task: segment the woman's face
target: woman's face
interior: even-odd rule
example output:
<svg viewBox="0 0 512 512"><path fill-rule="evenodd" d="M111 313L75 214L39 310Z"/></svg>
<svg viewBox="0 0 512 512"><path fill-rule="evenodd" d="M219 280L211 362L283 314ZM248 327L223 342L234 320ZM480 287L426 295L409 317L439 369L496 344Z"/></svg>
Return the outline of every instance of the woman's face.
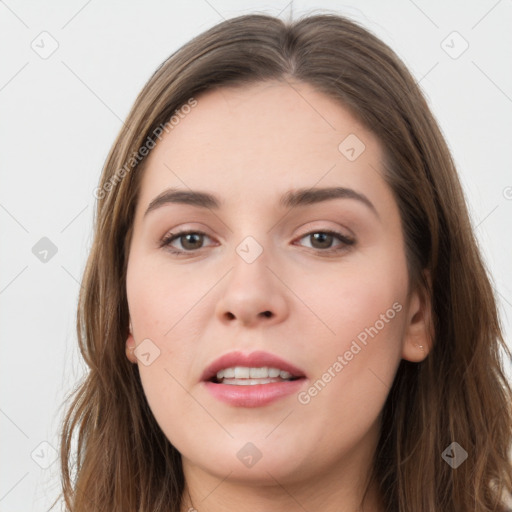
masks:
<svg viewBox="0 0 512 512"><path fill-rule="evenodd" d="M214 479L289 484L320 478L356 478L365 475L378 439L380 415L401 358L420 362L426 355L423 305L415 292L408 298L408 278L399 212L391 191L382 177L382 148L378 140L339 104L304 83L265 82L239 88L224 88L197 96L197 106L182 111L178 121L149 154L136 210L127 273L127 294L133 333L127 340L127 357L138 365L148 403L163 432L182 455L185 473ZM235 367L220 382L206 381L217 370ZM289 374L257 369L267 367L290 371L295 380L287 380ZM195 193L208 194L212 198L198 198Z"/></svg>

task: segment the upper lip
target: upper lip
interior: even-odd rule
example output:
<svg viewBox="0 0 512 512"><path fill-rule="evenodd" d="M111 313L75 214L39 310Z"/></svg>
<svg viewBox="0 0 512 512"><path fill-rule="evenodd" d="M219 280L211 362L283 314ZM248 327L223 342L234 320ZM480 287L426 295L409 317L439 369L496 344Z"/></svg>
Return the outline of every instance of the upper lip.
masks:
<svg viewBox="0 0 512 512"><path fill-rule="evenodd" d="M200 380L204 381L208 381L216 376L217 372L223 369L237 366L250 367L269 367L276 368L287 371L295 377L305 377L304 372L300 369L276 355L262 351L256 351L249 354L245 354L238 351L225 354L214 361L204 370Z"/></svg>

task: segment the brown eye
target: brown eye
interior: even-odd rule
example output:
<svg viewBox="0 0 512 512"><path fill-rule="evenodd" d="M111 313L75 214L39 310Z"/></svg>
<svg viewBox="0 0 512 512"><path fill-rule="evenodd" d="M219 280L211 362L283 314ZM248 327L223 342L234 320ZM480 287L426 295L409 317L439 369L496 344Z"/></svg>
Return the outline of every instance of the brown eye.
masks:
<svg viewBox="0 0 512 512"><path fill-rule="evenodd" d="M188 252L192 252L202 248L204 241L204 237L209 238L206 234L198 231L183 231L185 232L171 233L164 237L160 243L160 247L166 247L171 252L175 254L182 254ZM173 245L175 241L178 241L180 246Z"/></svg>
<svg viewBox="0 0 512 512"><path fill-rule="evenodd" d="M196 233L191 233L182 235L178 238L181 240L182 247L187 250L191 250L198 249L202 245L203 239L203 235Z"/></svg>
<svg viewBox="0 0 512 512"><path fill-rule="evenodd" d="M354 239L347 237L340 233L328 230L318 231L309 233L301 237L300 240L309 238L312 249L317 249L321 252L325 252L327 253L340 251L355 243ZM336 239L339 243L335 246L332 246Z"/></svg>
<svg viewBox="0 0 512 512"><path fill-rule="evenodd" d="M170 233L164 237L160 243L160 248L165 248L174 254L179 255L191 254L203 248L205 237L209 239L210 237L204 233L197 231L182 231L184 232ZM335 252L339 252L354 244L355 240L335 231L326 230L320 231L312 232L302 236L299 240L306 239L310 240L310 248L320 252L329 254ZM332 245L336 240L339 244ZM178 240L179 246L175 245Z"/></svg>
<svg viewBox="0 0 512 512"><path fill-rule="evenodd" d="M325 249L330 248L334 239L333 235L322 232L314 233L309 235L311 238L312 244L314 248Z"/></svg>

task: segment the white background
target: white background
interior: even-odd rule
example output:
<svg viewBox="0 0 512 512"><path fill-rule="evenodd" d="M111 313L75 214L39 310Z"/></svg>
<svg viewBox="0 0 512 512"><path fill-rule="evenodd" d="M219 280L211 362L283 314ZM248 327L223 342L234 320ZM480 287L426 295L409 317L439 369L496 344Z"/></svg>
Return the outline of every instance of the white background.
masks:
<svg viewBox="0 0 512 512"><path fill-rule="evenodd" d="M36 2L0 1L0 227L0 335L1 339L0 404L1 453L0 478L0 511L44 511L59 491L58 463L52 463L53 445L57 450L63 400L83 372L76 346L75 311L82 273L92 238L93 196L105 158L137 94L158 65L187 40L226 18L255 11L295 18L306 12L338 12L360 21L394 49L417 78L446 137L457 164L470 208L472 220L497 292L507 342L512 345L512 276L510 265L512 250L512 143L512 0L450 1L411 0L340 2L197 0L182 3L156 0L141 2L85 0ZM470 46L459 58L452 58L441 44L455 30ZM32 252L32 248L42 237L49 237L59 251L44 264ZM59 44L57 50L45 60L31 47L50 49L52 38ZM443 44L453 46L452 54L463 48L463 40L453 35Z"/></svg>

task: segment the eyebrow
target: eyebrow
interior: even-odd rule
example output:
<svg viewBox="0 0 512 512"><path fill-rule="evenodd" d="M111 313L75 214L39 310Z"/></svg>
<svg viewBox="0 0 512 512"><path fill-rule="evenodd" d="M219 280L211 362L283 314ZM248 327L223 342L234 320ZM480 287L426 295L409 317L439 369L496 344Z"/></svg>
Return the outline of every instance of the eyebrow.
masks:
<svg viewBox="0 0 512 512"><path fill-rule="evenodd" d="M356 200L365 205L380 219L380 217L373 203L363 194L352 189L343 187L330 187L326 188L307 188L288 191L281 197L279 203L282 208L291 208L309 205L335 199L351 199ZM222 203L217 197L207 192L169 188L152 200L145 213L144 217L150 212L168 204L184 204L209 209L213 209L217 210L221 208Z"/></svg>

